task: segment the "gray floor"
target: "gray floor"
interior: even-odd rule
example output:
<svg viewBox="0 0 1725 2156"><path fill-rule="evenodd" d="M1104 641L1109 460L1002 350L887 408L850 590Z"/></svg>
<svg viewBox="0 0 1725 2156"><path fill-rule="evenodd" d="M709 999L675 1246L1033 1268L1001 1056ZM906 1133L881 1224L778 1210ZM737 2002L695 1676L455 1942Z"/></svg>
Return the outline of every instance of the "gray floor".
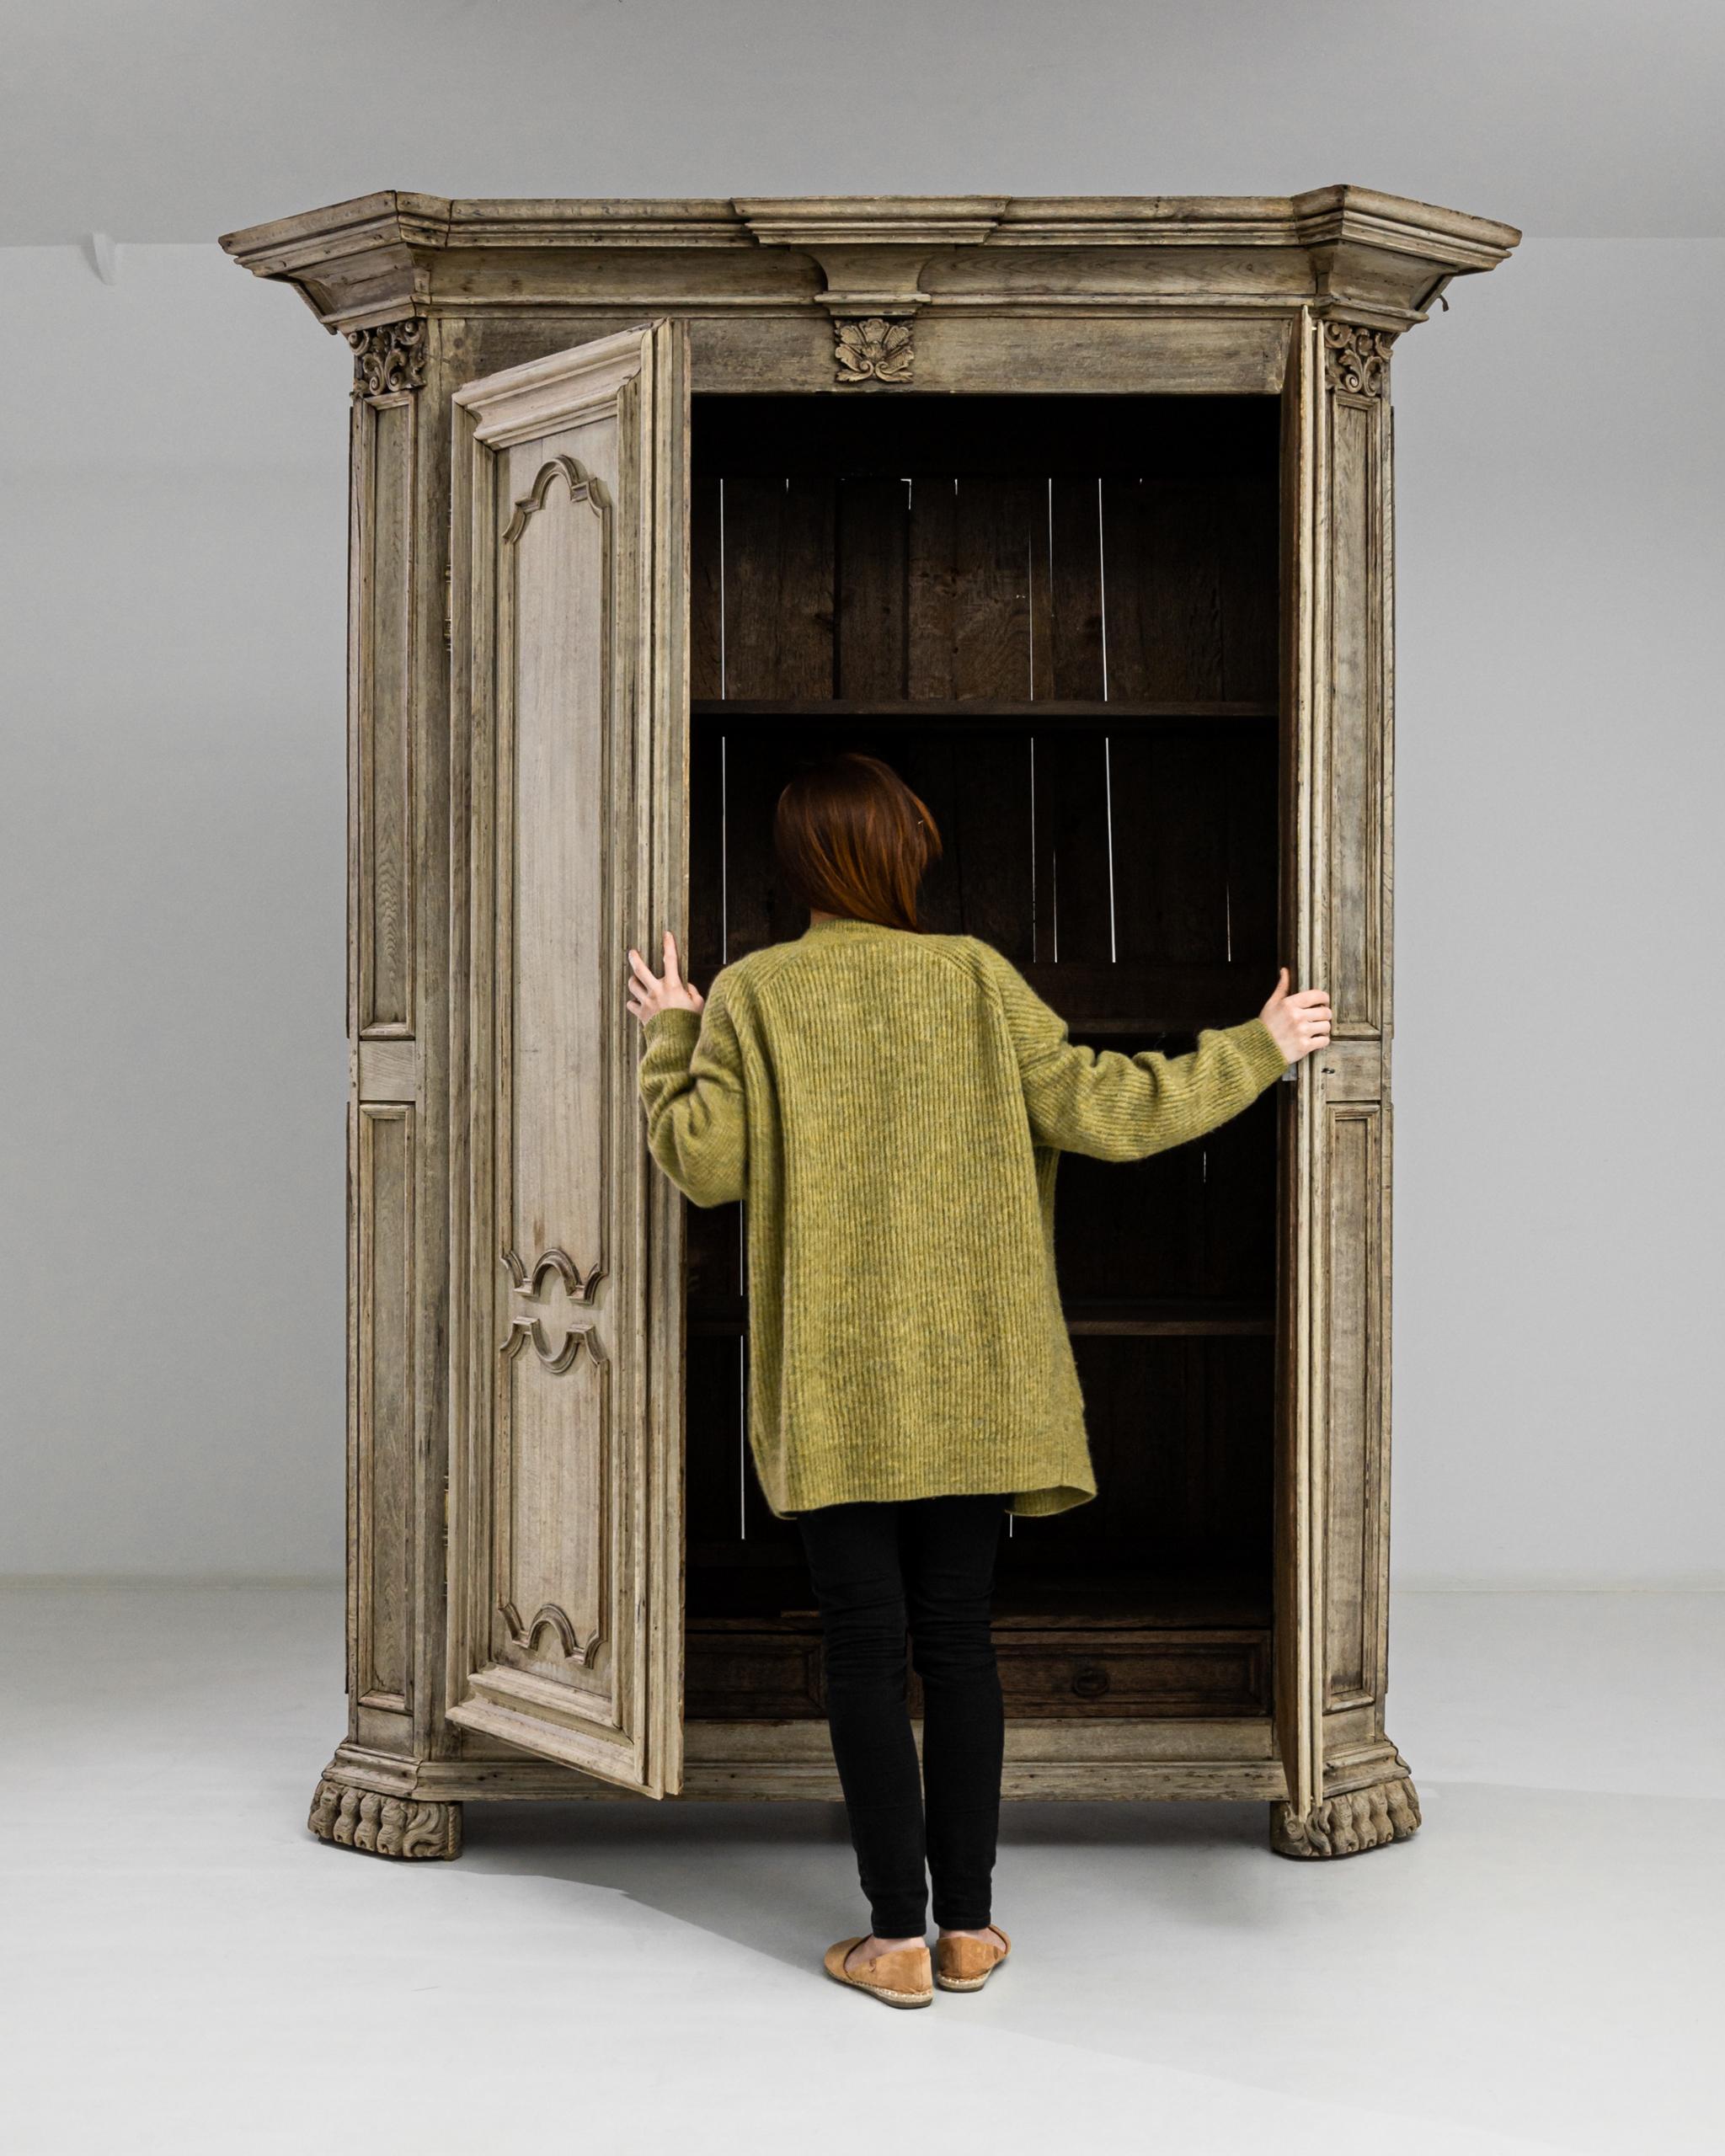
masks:
<svg viewBox="0 0 1725 2156"><path fill-rule="evenodd" d="M1210 2156L1263 2148L1379 2156L1551 2148L1647 2155L1724 2147L1718 2073L1725 1596L1414 1595L1397 1600L1391 1728L1418 1779L1427 1826L1412 1842L1338 1864L1300 1865L1268 1854L1261 1806L1009 1807L996 1905L1020 1951L986 1993L895 2015L820 1977L818 1950L864 1922L832 1807L471 1806L461 1862L402 1867L315 1844L302 1827L310 1790L340 1723L340 1604L334 1593L51 1587L6 1590L8 1927L0 2127L10 2156L187 2156L351 2146L373 2156L574 2148L708 2152L851 2149L873 2125L1010 2153L1083 2146Z"/></svg>

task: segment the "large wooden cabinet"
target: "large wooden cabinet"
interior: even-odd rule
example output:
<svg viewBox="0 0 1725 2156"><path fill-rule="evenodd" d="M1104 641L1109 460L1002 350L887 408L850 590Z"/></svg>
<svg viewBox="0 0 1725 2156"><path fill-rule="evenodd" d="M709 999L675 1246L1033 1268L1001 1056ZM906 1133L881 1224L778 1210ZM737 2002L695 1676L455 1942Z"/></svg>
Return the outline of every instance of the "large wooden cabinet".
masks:
<svg viewBox="0 0 1725 2156"><path fill-rule="evenodd" d="M997 1611L1012 1796L1219 1796L1268 1802L1273 1847L1291 1856L1348 1854L1413 1832L1418 1801L1386 1726L1391 1145L1391 350L1460 275L1494 267L1519 237L1504 224L1339 185L1291 198L458 202L389 192L228 236L226 248L256 274L289 281L355 351L350 512L349 1721L310 1815L324 1838L396 1857L453 1856L469 1797L834 1796L815 1625L793 1529L771 1517L748 1471L745 1209L689 1209L645 1158L622 951L676 928L696 977L801 926L771 869L771 803L798 760L846 744L886 755L932 803L948 840L924 918L1005 949L1085 1040L1177 1048L1258 1007L1281 962L1333 996L1333 1043L1210 1140L1128 1168L1061 1163L1058 1254L1103 1494L1073 1513L1012 1524Z"/></svg>

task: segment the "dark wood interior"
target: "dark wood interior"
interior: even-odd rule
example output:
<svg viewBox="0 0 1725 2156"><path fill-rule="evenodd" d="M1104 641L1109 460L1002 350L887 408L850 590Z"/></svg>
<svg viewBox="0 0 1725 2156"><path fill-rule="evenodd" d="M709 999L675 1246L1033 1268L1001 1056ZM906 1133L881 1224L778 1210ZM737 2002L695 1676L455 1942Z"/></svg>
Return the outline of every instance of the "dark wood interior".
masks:
<svg viewBox="0 0 1725 2156"><path fill-rule="evenodd" d="M799 762L850 746L884 756L932 805L946 849L924 892L924 926L985 937L1018 964L1080 1038L1123 1050L1189 1048L1199 1025L1234 1023L1261 1004L1277 965L1279 728L1277 696L1279 403L1261 398L697 398L694 415L691 973L694 979L806 925L773 869L770 825L777 792ZM1057 1257L1102 1494L1055 1519L1017 1521L1002 1546L996 1629L1010 1713L1023 1717L1263 1714L1269 1710L1278 1112L1274 1091L1208 1139L1125 1167L1066 1156L1058 1175ZM688 1211L688 1713L713 1719L803 1717L820 1714L819 1641L794 1528L766 1511L743 1449L745 1302L739 1208Z"/></svg>

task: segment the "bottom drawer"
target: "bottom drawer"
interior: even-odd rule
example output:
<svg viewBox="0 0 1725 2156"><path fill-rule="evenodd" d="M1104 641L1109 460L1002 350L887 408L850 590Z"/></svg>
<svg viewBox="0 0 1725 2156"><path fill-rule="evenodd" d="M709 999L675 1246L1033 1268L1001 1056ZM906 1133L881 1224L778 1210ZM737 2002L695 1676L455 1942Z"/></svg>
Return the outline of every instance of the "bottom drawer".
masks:
<svg viewBox="0 0 1725 2156"><path fill-rule="evenodd" d="M1227 1716L1268 1711L1269 1635L1265 1630L1142 1633L1020 1632L996 1628L996 1642L1007 1716L1021 1720L1074 1716Z"/></svg>
<svg viewBox="0 0 1725 2156"><path fill-rule="evenodd" d="M1270 1636L1267 1629L1235 1627L1173 1630L1034 1629L1015 1624L996 1626L995 1639L1007 1715L1018 1720L1242 1715L1270 1710ZM825 1714L819 1628L814 1620L799 1616L776 1620L700 1620L690 1624L686 1646L686 1712L691 1719L720 1721L819 1719ZM912 1714L921 1713L921 1686L911 1673L908 1697Z"/></svg>
<svg viewBox="0 0 1725 2156"><path fill-rule="evenodd" d="M818 1625L798 1619L758 1623L722 1620L692 1622L686 1639L685 1712L688 1719L742 1721L823 1718L820 1681L820 1643Z"/></svg>

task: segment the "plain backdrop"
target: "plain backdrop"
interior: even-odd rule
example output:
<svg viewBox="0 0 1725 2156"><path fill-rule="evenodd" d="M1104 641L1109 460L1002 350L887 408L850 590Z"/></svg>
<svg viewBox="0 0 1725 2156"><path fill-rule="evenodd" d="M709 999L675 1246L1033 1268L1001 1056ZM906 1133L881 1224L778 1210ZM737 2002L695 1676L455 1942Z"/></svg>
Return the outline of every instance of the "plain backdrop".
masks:
<svg viewBox="0 0 1725 2156"><path fill-rule="evenodd" d="M345 423L350 359L289 291L254 282L219 253L216 232L385 185L491 195L966 190L1284 193L1344 179L1520 224L1523 246L1399 343L1394 363L1397 499L1395 1563L1398 1585L1715 1585L1725 1579L1721 1392L1721 803L1725 798L1718 636L1725 556L1725 257L1713 101L1725 33L1690 7L1181 8L1071 5L1054 18L1019 8L658 5L12 10L0 270L0 912L4 1180L0 1190L0 1572L318 1578L339 1571L342 1548Z"/></svg>

